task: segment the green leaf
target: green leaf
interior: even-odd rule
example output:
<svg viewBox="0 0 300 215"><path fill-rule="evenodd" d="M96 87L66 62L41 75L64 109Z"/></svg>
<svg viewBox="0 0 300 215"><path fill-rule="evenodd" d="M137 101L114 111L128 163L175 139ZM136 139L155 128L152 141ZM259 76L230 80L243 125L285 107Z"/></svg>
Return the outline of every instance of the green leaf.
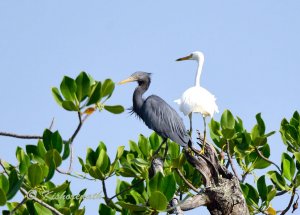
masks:
<svg viewBox="0 0 300 215"><path fill-rule="evenodd" d="M119 146L117 150L116 158L119 159L120 159L123 154L125 146Z"/></svg>
<svg viewBox="0 0 300 215"><path fill-rule="evenodd" d="M107 99L110 98L114 90L115 86L114 82L110 79L106 79L103 84L101 91L102 97L104 97L108 96Z"/></svg>
<svg viewBox="0 0 300 215"><path fill-rule="evenodd" d="M177 143L173 142L168 142L168 154L169 154L171 159L174 159L179 158L180 152L180 147Z"/></svg>
<svg viewBox="0 0 300 215"><path fill-rule="evenodd" d="M6 200L6 195L3 189L1 187L0 190L0 206L4 206L6 204L7 198Z"/></svg>
<svg viewBox="0 0 300 215"><path fill-rule="evenodd" d="M56 149L51 149L53 150L49 150L45 156L45 160L46 164L50 167L51 165L52 160L55 166L55 168L59 167L61 165L62 159L60 155Z"/></svg>
<svg viewBox="0 0 300 215"><path fill-rule="evenodd" d="M129 210L133 212L139 212L143 212L147 210L147 207L143 206L141 206L133 204L128 203L121 201L117 202L117 204L121 206L121 207ZM138 213L140 214L142 213Z"/></svg>
<svg viewBox="0 0 300 215"><path fill-rule="evenodd" d="M86 163L91 166L95 166L97 161L98 157L97 153L95 152L90 148L87 149L86 159Z"/></svg>
<svg viewBox="0 0 300 215"><path fill-rule="evenodd" d="M118 174L124 177L136 177L136 173L132 168L126 167L122 167L120 168L116 171L117 173Z"/></svg>
<svg viewBox="0 0 300 215"><path fill-rule="evenodd" d="M52 215L52 212L50 210L36 202L34 203L34 207L36 214L51 215Z"/></svg>
<svg viewBox="0 0 300 215"><path fill-rule="evenodd" d="M79 107L78 107L71 101L64 101L62 102L62 106L65 110L72 111L79 111Z"/></svg>
<svg viewBox="0 0 300 215"><path fill-rule="evenodd" d="M45 154L46 156L47 151L44 145L43 141L39 140L37 146L37 150L40 157L44 158Z"/></svg>
<svg viewBox="0 0 300 215"><path fill-rule="evenodd" d="M257 123L258 127L258 130L261 137L265 132L265 124L262 118L261 117L261 113L258 113L256 116Z"/></svg>
<svg viewBox="0 0 300 215"><path fill-rule="evenodd" d="M216 121L212 118L209 124L210 129L215 135L220 136L221 132L220 134L220 123Z"/></svg>
<svg viewBox="0 0 300 215"><path fill-rule="evenodd" d="M8 192L9 188L9 182L7 178L6 178L4 174L0 174L0 188L6 193Z"/></svg>
<svg viewBox="0 0 300 215"><path fill-rule="evenodd" d="M155 176L151 178L149 182L149 185L151 193L156 191L160 191L161 189L161 181L162 183L163 176L161 172L158 172L158 173L154 175Z"/></svg>
<svg viewBox="0 0 300 215"><path fill-rule="evenodd" d="M99 207L99 215L114 215L116 214L116 210L113 209L102 203L101 203Z"/></svg>
<svg viewBox="0 0 300 215"><path fill-rule="evenodd" d="M281 162L281 166L283 173L283 175L287 180L292 181L295 173L296 167L294 161L287 153L283 153L282 156Z"/></svg>
<svg viewBox="0 0 300 215"><path fill-rule="evenodd" d="M89 170L89 174L94 178L102 180L106 179L105 178L105 177L99 168L95 167L97 166L92 166Z"/></svg>
<svg viewBox="0 0 300 215"><path fill-rule="evenodd" d="M300 152L295 152L294 155L297 161L300 162Z"/></svg>
<svg viewBox="0 0 300 215"><path fill-rule="evenodd" d="M65 143L64 141L64 151L62 156L62 160L64 160L68 158L70 154L70 144L67 140Z"/></svg>
<svg viewBox="0 0 300 215"><path fill-rule="evenodd" d="M64 76L62 83L61 81L60 89L62 94L66 100L70 101L74 101L76 98L76 88L77 90L76 82L71 78L67 76Z"/></svg>
<svg viewBox="0 0 300 215"><path fill-rule="evenodd" d="M28 168L30 165L30 158L25 153L23 149L19 147L17 147L16 154L17 158L19 162L19 166L20 174L22 174L22 175L26 173Z"/></svg>
<svg viewBox="0 0 300 215"><path fill-rule="evenodd" d="M244 186L244 184L240 184L243 191L243 193L245 197L246 201L248 205L255 205L253 206L258 207L258 205L257 205L259 201L259 195L255 188L249 184L247 182Z"/></svg>
<svg viewBox="0 0 300 215"><path fill-rule="evenodd" d="M267 201L269 202L276 196L277 192L275 188L273 188L275 187L271 185L269 186L268 187Z"/></svg>
<svg viewBox="0 0 300 215"><path fill-rule="evenodd" d="M140 149L145 158L147 158L149 156L150 152L150 145L147 138L146 138L142 135L140 133L139 137L138 146Z"/></svg>
<svg viewBox="0 0 300 215"><path fill-rule="evenodd" d="M87 105L87 106L89 105L98 103L100 101L102 97L101 92L101 82L98 82L94 85L93 85L91 93L89 96L90 97L88 102Z"/></svg>
<svg viewBox="0 0 300 215"><path fill-rule="evenodd" d="M35 186L40 184L43 180L43 173L41 167L37 164L32 164L28 169L28 178L32 186L32 187L36 187Z"/></svg>
<svg viewBox="0 0 300 215"><path fill-rule="evenodd" d="M97 160L96 165L101 171L101 172L105 174L109 171L110 161L110 160L105 150L102 149L100 152L100 153Z"/></svg>
<svg viewBox="0 0 300 215"><path fill-rule="evenodd" d="M13 198L20 188L22 184L24 177L23 177L19 179L17 173L15 169L11 170L11 171L9 175L9 189L6 196L7 200L11 200L9 199Z"/></svg>
<svg viewBox="0 0 300 215"><path fill-rule="evenodd" d="M56 149L60 154L62 151L62 147L63 143L62 138L59 133L60 132L56 131L52 134L51 140L53 148Z"/></svg>
<svg viewBox="0 0 300 215"><path fill-rule="evenodd" d="M278 172L274 171L269 171L267 174L270 178L273 184L277 186L276 187L280 190L284 190L286 189L285 187L286 183L284 179Z"/></svg>
<svg viewBox="0 0 300 215"><path fill-rule="evenodd" d="M129 143L131 153L132 152L137 152L141 157L142 155L142 153L140 149L137 144L133 141L130 140Z"/></svg>
<svg viewBox="0 0 300 215"><path fill-rule="evenodd" d="M252 167L255 169L263 169L271 165L270 162L266 161L257 154L257 152L254 152L250 154L256 159L252 159L254 160L253 163ZM270 148L268 144L265 145L259 149L264 157L269 158L270 154Z"/></svg>
<svg viewBox="0 0 300 215"><path fill-rule="evenodd" d="M82 72L77 76L76 81L77 89L76 94L77 98L80 102L82 101L89 95L90 91L90 80L88 76L85 72Z"/></svg>
<svg viewBox="0 0 300 215"><path fill-rule="evenodd" d="M235 120L232 114L229 110L225 110L222 115L221 118L221 125L222 129L234 129L235 125Z"/></svg>
<svg viewBox="0 0 300 215"><path fill-rule="evenodd" d="M119 114L123 112L124 112L124 107L120 105L110 106L106 105L105 104L104 109L114 114Z"/></svg>
<svg viewBox="0 0 300 215"><path fill-rule="evenodd" d="M176 183L175 178L173 174L169 174L171 175L165 176L162 180L162 182L160 191L164 194L167 199L168 202L173 198L176 191Z"/></svg>
<svg viewBox="0 0 300 215"><path fill-rule="evenodd" d="M149 199L150 206L156 210L160 211L164 211L167 207L168 203L167 199L164 194L159 191L154 191L156 192L151 193L151 195Z"/></svg>
<svg viewBox="0 0 300 215"><path fill-rule="evenodd" d="M150 136L149 139L151 147L153 151L157 150L161 143L161 139L160 138L156 133L157 132L153 132Z"/></svg>
<svg viewBox="0 0 300 215"><path fill-rule="evenodd" d="M221 134L222 132L223 137L228 140L233 138L235 133L235 130L233 129L224 128L226 129L222 129Z"/></svg>
<svg viewBox="0 0 300 215"><path fill-rule="evenodd" d="M265 180L265 176L264 175L260 177L257 182L257 186L259 194L259 195L263 201L266 201L267 200L267 196L268 192Z"/></svg>
<svg viewBox="0 0 300 215"><path fill-rule="evenodd" d="M58 89L59 88L53 87L52 90L52 94L55 100L59 106L62 106L62 102L64 101Z"/></svg>

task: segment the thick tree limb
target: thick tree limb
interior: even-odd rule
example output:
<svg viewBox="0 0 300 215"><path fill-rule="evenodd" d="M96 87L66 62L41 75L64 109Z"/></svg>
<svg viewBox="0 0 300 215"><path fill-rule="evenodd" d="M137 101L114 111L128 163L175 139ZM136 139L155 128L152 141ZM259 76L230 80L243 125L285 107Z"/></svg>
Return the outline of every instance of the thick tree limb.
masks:
<svg viewBox="0 0 300 215"><path fill-rule="evenodd" d="M207 206L210 202L210 201L207 195L203 193L196 195L187 199L188 200L186 200L182 202L184 203L180 204L180 208L184 211L192 210L193 209L202 206Z"/></svg>

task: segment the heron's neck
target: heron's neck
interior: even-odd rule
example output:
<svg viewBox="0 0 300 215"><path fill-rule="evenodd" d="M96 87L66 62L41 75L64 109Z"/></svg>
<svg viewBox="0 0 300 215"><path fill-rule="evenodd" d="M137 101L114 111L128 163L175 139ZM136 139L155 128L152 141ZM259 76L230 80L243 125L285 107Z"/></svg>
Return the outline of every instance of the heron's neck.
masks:
<svg viewBox="0 0 300 215"><path fill-rule="evenodd" d="M203 65L204 61L204 59L199 59L198 64L196 76L195 81L195 86L200 86L200 79Z"/></svg>
<svg viewBox="0 0 300 215"><path fill-rule="evenodd" d="M143 83L139 83L139 85L135 90L133 96L133 108L134 112L136 112L139 116L139 111L141 108L144 102L143 95L147 90L149 88L149 84L144 82Z"/></svg>

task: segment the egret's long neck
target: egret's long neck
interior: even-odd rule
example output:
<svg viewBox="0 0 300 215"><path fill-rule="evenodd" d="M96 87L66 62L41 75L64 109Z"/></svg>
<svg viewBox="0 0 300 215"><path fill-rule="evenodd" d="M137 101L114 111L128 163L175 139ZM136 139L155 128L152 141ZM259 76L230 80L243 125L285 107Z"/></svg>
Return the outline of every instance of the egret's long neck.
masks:
<svg viewBox="0 0 300 215"><path fill-rule="evenodd" d="M195 86L200 86L200 80L202 69L204 63L204 59L202 58L201 57L198 61L198 65L197 70L195 81Z"/></svg>

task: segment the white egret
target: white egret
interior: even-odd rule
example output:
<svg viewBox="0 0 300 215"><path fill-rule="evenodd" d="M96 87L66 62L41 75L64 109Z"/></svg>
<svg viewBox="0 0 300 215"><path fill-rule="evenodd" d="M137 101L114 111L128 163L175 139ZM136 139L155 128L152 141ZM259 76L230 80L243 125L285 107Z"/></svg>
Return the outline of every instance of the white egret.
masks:
<svg viewBox="0 0 300 215"><path fill-rule="evenodd" d="M175 61L194 60L198 62L198 66L195 81L195 86L188 88L182 95L180 99L174 100L179 106L180 111L184 113L184 115L188 115L190 120L190 136L192 133L192 113L201 113L203 118L204 124L204 136L203 147L202 152L204 152L206 137L206 122L205 120L207 116L213 117L214 113L218 113L218 107L216 104L216 97L204 88L200 86L200 80L202 69L204 62L204 56L202 52L196 51L185 57L180 58Z"/></svg>

